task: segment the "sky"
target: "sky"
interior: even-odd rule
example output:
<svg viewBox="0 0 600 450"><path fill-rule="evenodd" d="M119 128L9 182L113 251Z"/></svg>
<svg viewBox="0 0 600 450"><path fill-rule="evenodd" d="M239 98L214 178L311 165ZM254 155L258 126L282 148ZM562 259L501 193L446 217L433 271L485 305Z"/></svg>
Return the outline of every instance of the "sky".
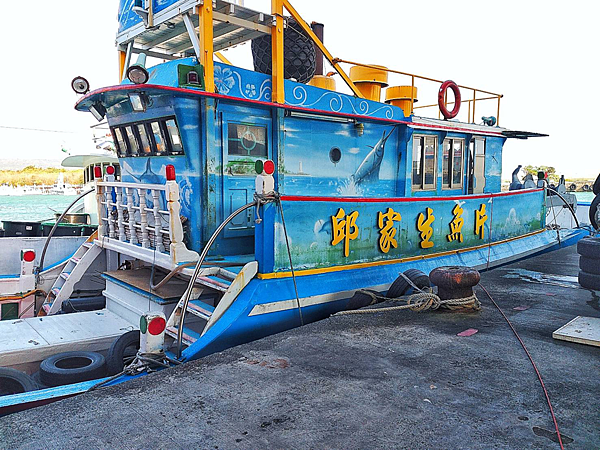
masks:
<svg viewBox="0 0 600 450"><path fill-rule="evenodd" d="M600 146L594 142L597 110L600 106L600 91L597 87L597 46L600 41L600 27L595 23L600 12L600 3L591 1L506 0L501 2L463 0L445 1L357 1L291 0L307 22L316 21L325 23L325 45L335 57L364 63L385 65L389 68L441 80L451 79L459 84L502 94L499 124L510 129L547 133L549 137L506 141L503 159L503 178L507 180L517 164L554 166L558 173L571 177L595 178L600 171ZM0 37L4 48L0 74L0 158L24 158L62 159L64 148L74 154L93 150L91 126L97 123L90 114L76 112L73 108L78 96L70 89L71 80L78 75L87 77L93 89L118 83L117 53L114 45L118 0L98 2L67 0L56 2L30 0L24 8L20 2L5 2ZM236 65L252 68L249 42L223 53ZM419 104L436 104L438 83L417 82ZM496 114L496 101L477 103L477 118ZM270 13L270 0L245 0L247 7ZM410 84L410 78L390 77L390 85ZM418 114L437 117L437 108L418 110ZM460 117L466 117L467 104L463 103ZM463 97L471 98L471 91L463 90ZM340 91L344 83L338 76L337 84ZM102 135L107 130L96 130L96 135ZM46 132L11 128L29 128Z"/></svg>

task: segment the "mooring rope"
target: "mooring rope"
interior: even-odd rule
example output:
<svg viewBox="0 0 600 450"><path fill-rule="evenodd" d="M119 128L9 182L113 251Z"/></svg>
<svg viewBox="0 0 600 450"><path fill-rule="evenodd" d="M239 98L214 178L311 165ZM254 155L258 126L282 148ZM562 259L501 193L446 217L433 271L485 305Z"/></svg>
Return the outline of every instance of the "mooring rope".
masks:
<svg viewBox="0 0 600 450"><path fill-rule="evenodd" d="M364 314L369 314L402 310L410 310L416 312L420 312L428 310L436 310L440 308L445 308L453 310L461 308L470 308L476 310L481 310L481 304L475 294L465 298L442 300L437 295L432 292L422 291L411 295L394 298L387 297L368 290L358 290L357 292L368 295L373 298L373 301L378 303L384 301L393 301L397 302L406 301L405 305L368 309L361 309L337 312L335 316L341 315Z"/></svg>

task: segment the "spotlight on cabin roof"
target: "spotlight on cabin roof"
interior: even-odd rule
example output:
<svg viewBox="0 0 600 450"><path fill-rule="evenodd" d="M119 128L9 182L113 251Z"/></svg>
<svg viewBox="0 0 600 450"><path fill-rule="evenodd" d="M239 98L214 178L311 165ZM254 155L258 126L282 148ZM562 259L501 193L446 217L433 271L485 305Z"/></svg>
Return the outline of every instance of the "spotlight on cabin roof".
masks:
<svg viewBox="0 0 600 450"><path fill-rule="evenodd" d="M137 84L145 84L149 78L149 74L145 68L146 58L146 54L140 52L137 62L129 67L126 72L126 76L132 83Z"/></svg>
<svg viewBox="0 0 600 450"><path fill-rule="evenodd" d="M105 108L100 102L96 102L89 108L89 112L100 122L102 121L106 113L106 109Z"/></svg>
<svg viewBox="0 0 600 450"><path fill-rule="evenodd" d="M79 76L77 76L72 80L71 85L72 89L78 94L86 94L89 90L90 86L88 81L83 77Z"/></svg>

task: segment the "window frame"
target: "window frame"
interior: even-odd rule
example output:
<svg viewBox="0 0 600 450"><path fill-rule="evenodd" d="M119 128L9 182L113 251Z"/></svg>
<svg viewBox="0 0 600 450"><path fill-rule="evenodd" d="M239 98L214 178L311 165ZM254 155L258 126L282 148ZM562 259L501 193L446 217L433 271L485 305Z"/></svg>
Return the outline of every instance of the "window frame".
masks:
<svg viewBox="0 0 600 450"><path fill-rule="evenodd" d="M162 117L121 124L110 127L115 143L119 157L146 157L169 156L185 156L185 149L184 142L179 125L175 116ZM181 150L175 150L167 124L170 119L174 121L175 127L179 136ZM152 126L153 123L157 123L164 147L164 152L159 152ZM146 134L151 150L149 153L144 152L142 141L138 126L142 126ZM133 136L135 141L137 152L134 154L127 130L131 130ZM119 144L115 130L119 132L125 145L125 150Z"/></svg>
<svg viewBox="0 0 600 450"><path fill-rule="evenodd" d="M437 191L438 164L439 152L439 136L432 134L413 134L412 139L411 183L413 192L418 191ZM425 162L426 150L427 146L426 143L429 138L434 140L433 149L434 147L433 176L433 184L426 183ZM420 185L415 185L413 177L414 173L413 165L415 162L416 149L415 140L420 139L421 148L420 153L420 169L422 178Z"/></svg>
<svg viewBox="0 0 600 450"><path fill-rule="evenodd" d="M451 137L449 138L445 138L442 144L442 189L449 190L461 189L463 188L465 173L465 138L457 138ZM461 156L461 166L460 182L456 183L454 179L454 146L455 142L460 142L462 147ZM444 183L443 175L444 167L444 148L448 141L450 145L448 163L448 167L449 183Z"/></svg>

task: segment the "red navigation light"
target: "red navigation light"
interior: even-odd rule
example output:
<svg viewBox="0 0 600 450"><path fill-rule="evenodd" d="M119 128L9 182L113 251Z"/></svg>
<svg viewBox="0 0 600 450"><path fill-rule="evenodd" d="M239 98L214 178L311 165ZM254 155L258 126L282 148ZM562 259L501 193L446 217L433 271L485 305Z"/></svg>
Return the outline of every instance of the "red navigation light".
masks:
<svg viewBox="0 0 600 450"><path fill-rule="evenodd" d="M30 250L23 252L22 259L26 262L32 262L35 260L35 256L36 256L35 252L31 250Z"/></svg>
<svg viewBox="0 0 600 450"><path fill-rule="evenodd" d="M152 319L148 325L148 333L155 336L160 334L165 330L166 326L166 322L164 318L162 317L156 317Z"/></svg>
<svg viewBox="0 0 600 450"><path fill-rule="evenodd" d="M265 160L263 168L265 173L269 175L272 175L274 172L274 168L275 170L274 164L272 160Z"/></svg>
<svg viewBox="0 0 600 450"><path fill-rule="evenodd" d="M174 181L176 180L176 176L175 167L172 165L167 165L166 168L166 177L167 181Z"/></svg>
<svg viewBox="0 0 600 450"><path fill-rule="evenodd" d="M114 175L115 171L115 170L114 166L110 165L109 164L106 168L106 173L109 175Z"/></svg>
<svg viewBox="0 0 600 450"><path fill-rule="evenodd" d="M97 179L101 179L102 177L102 168L99 166L95 166L94 169L94 178Z"/></svg>

